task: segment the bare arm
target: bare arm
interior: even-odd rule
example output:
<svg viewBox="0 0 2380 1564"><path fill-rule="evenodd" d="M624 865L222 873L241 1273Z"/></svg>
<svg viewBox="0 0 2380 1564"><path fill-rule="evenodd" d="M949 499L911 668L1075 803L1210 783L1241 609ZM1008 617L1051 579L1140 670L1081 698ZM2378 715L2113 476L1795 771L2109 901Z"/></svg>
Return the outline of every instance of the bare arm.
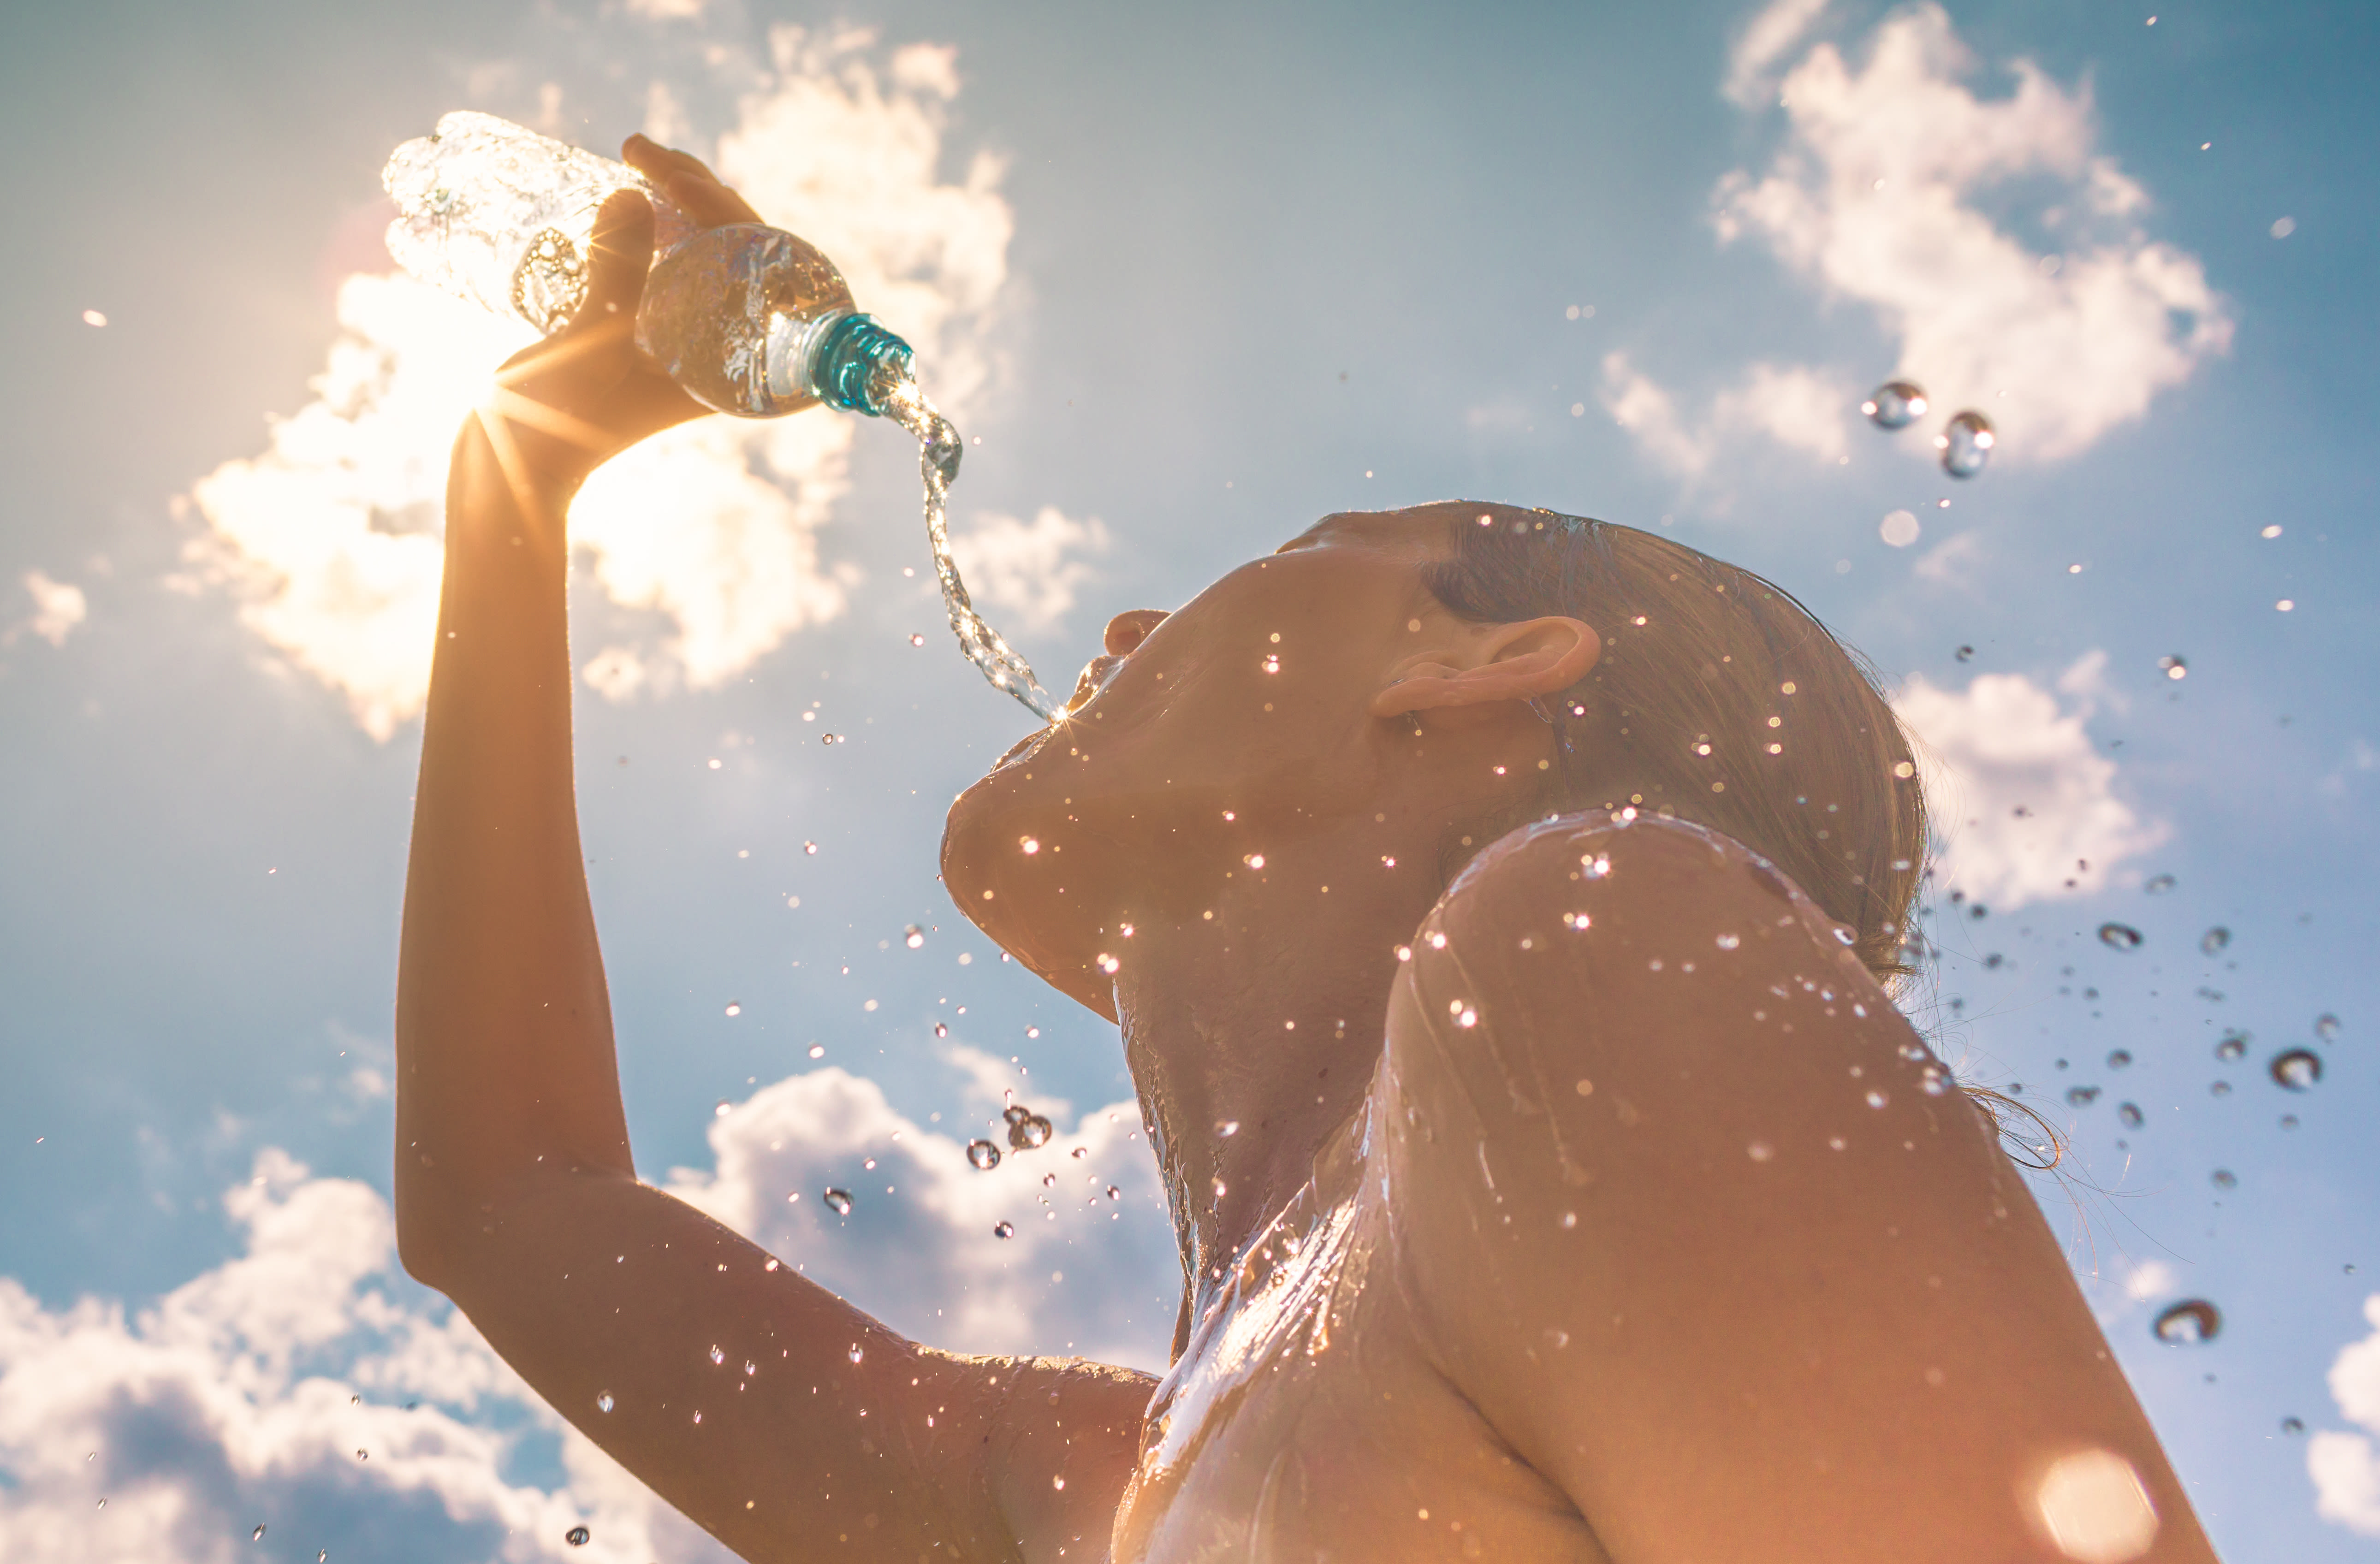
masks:
<svg viewBox="0 0 2380 1564"><path fill-rule="evenodd" d="M819 1542L847 1537L853 1560L1104 1557L1110 1521L1136 1448L1146 1376L1080 1364L958 1358L909 1343L711 1219L636 1180L620 1099L608 999L580 851L573 787L565 517L571 496L596 464L638 439L702 412L635 350L629 335L650 244L649 210L632 196L606 208L589 301L573 328L514 359L456 442L449 487L445 573L407 890L398 994L397 1206L401 1254L409 1271L452 1296L510 1364L570 1420L716 1536L754 1560L808 1556ZM642 143L629 154L703 224L758 219L693 160Z"/></svg>
<svg viewBox="0 0 2380 1564"><path fill-rule="evenodd" d="M1447 1374L1528 1461L1566 1489L1614 1558L1635 1561L2134 1558L2211 1562L2212 1551L2030 1195L1964 1094L1937 1078L1913 1032L1800 891L1731 842L1649 819L1616 830L1547 824L1475 867L1435 914L1390 1013L1387 1158L1411 1210L1404 1263Z"/></svg>

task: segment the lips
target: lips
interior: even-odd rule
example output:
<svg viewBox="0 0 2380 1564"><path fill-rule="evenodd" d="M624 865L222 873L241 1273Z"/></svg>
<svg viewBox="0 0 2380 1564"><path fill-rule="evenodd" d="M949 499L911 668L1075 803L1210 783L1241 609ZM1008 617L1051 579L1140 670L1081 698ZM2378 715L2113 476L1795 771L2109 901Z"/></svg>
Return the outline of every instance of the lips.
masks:
<svg viewBox="0 0 2380 1564"><path fill-rule="evenodd" d="M1124 655L1106 654L1095 658L1087 663L1066 705L1069 713L1079 709L1100 692L1127 659Z"/></svg>

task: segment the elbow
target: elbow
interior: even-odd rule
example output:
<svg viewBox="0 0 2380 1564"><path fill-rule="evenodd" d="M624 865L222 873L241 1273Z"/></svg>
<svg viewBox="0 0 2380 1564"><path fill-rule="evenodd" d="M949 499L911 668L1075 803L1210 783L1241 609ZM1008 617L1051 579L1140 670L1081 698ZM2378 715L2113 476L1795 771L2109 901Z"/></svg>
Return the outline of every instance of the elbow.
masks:
<svg viewBox="0 0 2380 1564"><path fill-rule="evenodd" d="M456 1263L466 1213L451 1191L443 1187L432 1166L407 1166L402 1152L395 1179L395 1212L398 1259L408 1277L451 1296L456 1280Z"/></svg>

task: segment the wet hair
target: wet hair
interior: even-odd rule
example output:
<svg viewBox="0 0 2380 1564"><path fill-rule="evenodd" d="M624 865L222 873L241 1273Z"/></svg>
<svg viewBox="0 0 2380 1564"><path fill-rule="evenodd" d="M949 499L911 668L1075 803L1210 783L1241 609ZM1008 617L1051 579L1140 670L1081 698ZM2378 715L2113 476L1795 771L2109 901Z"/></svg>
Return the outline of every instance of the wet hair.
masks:
<svg viewBox="0 0 2380 1564"><path fill-rule="evenodd" d="M1760 576L1644 530L1544 511L1467 503L1451 527L1452 556L1427 571L1427 588L1448 611L1471 623L1512 623L1552 614L1578 618L1597 630L1604 650L1586 680L1537 704L1555 734L1554 758L1543 792L1509 819L1469 824L1481 843L1535 814L1629 805L1691 820L1738 840L1788 873L1828 915L1855 931L1855 952L1881 978L1904 975L1902 935L1925 858L1925 811L1912 749L1866 660L1841 643L1791 595Z"/></svg>

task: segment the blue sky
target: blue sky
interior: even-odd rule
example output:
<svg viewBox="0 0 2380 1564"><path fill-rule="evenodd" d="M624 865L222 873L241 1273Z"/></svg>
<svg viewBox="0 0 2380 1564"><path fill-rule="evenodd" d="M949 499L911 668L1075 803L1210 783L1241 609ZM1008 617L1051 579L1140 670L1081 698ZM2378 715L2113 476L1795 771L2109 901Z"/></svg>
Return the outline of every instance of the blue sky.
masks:
<svg viewBox="0 0 2380 1564"><path fill-rule="evenodd" d="M495 333L377 276L380 162L449 107L486 108L603 149L650 125L735 166L768 214L821 240L975 435L953 513L1001 620L1056 684L1119 607L1169 604L1327 511L1467 493L1655 527L1779 579L1874 659L1940 758L1946 805L1938 965L1908 1003L1972 1079L2024 1091L2074 1137L2073 1181L2040 1186L2115 1344L2228 1558L2363 1558L2380 1537L2380 1215L2364 1125L2380 1104L2371 960L2380 720L2366 691L2374 559L2375 19L2355 6L1440 7L750 6L21 6L0 21L0 102L19 193L5 237L0 617L0 1527L47 1557L196 1558L266 1522L263 1557L541 1557L591 1516L590 1558L698 1548L528 1401L385 1255L389 1014L417 724L420 561L435 558L435 463ZM1111 1030L1046 992L961 925L932 877L941 806L1024 723L956 659L925 581L912 460L896 430L814 416L777 429L694 430L590 501L577 612L583 812L640 1161L906 1328L960 1344L1161 1353L1173 1279L1162 1220ZM955 1158L1002 1088L1062 1107L1068 1196L1049 1206L1026 1160L978 1178ZM1952 400L1991 412L2005 438L1981 478L1948 480L1925 445ZM1897 438L1858 421L1858 394L1900 369L1947 403ZM2213 1344L2156 1343L2155 1310L2197 1296L2225 1311ZM828 1224L814 1202L873 1154L895 1190ZM2265 1064L2301 1045L2325 1061L2318 1086L2288 1093Z"/></svg>

